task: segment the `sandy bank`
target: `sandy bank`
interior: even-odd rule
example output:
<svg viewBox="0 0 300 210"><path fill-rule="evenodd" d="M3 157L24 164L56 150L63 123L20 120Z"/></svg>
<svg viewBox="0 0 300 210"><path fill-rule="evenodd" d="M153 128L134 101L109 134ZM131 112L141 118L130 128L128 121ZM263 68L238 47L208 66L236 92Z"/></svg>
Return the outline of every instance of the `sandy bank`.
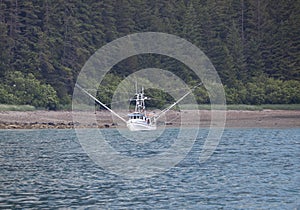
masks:
<svg viewBox="0 0 300 210"><path fill-rule="evenodd" d="M71 111L30 111L26 112L12 111L0 112L0 129L36 129L51 128L64 129L78 127L97 127L102 128L109 127L124 126L115 123L109 111L99 111L96 113L84 112L76 113L86 119L86 122L82 121L73 121L73 116ZM253 128L257 127L272 128L300 127L300 111L274 110L252 111L246 111L230 110L226 112L226 127L247 128ZM199 124L202 127L209 127L211 123L211 112L206 110L199 111L200 115L195 114L193 111L183 111L179 112L175 111L170 111L164 119L167 123L167 126L179 126L181 121L181 115L187 116L188 122L185 119L184 126L194 126ZM89 123L89 118L95 118L97 123ZM127 113L121 113L125 118Z"/></svg>

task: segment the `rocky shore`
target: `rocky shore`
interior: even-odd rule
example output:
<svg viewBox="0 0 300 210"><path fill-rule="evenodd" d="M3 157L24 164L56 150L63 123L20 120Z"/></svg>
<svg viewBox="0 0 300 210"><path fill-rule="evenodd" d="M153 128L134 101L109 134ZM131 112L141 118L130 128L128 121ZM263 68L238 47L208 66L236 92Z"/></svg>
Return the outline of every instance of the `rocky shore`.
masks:
<svg viewBox="0 0 300 210"><path fill-rule="evenodd" d="M91 123L89 119L85 122L73 120L73 115L71 111L29 111L25 112L13 111L4 111L0 113L0 129L71 129L75 127L78 128L103 128L120 127L125 126L114 122L110 112L106 111L98 111L97 113L81 112L80 113L85 119L96 118L95 122ZM228 110L230 111L226 111L226 127L233 128L258 128L262 127L267 128L285 128L300 127L300 111L274 110L251 111ZM184 126L194 126L199 124L194 122L200 122L200 127L209 127L211 123L211 112L206 110L200 110L200 115L195 115L193 111L170 111L165 118L166 126L172 127L180 126L180 117L183 115L188 116L188 121L185 121ZM120 114L125 117L127 113Z"/></svg>

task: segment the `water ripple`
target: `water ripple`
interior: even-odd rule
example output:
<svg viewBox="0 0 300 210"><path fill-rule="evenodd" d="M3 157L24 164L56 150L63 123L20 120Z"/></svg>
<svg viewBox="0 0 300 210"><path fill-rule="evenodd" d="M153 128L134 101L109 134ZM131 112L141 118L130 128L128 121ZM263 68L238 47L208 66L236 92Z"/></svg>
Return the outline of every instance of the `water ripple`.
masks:
<svg viewBox="0 0 300 210"><path fill-rule="evenodd" d="M76 138L75 132L71 130L4 130L0 131L0 161L1 165L0 182L0 208L32 208L36 209L63 208L98 208L125 209L144 208L163 209L167 208L176 209L214 209L218 208L231 209L294 209L299 207L300 188L299 149L300 129L229 129L225 131L219 146L212 157L202 165L197 162L202 146L208 131L203 129L187 157L177 165L167 172L148 179L132 180L125 180L120 177L108 173L93 163L83 150ZM129 152L125 155L150 156L162 151L173 142L166 138L166 144L163 146L164 139L143 146L120 140L121 144L117 144L118 139L114 139L111 145L115 145L119 151ZM116 130L106 130L108 136Z"/></svg>

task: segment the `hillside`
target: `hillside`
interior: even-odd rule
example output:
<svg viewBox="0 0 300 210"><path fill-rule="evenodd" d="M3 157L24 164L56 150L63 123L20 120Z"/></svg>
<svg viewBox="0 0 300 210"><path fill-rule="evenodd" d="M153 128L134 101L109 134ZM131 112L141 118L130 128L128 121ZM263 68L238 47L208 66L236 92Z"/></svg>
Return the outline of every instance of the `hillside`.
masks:
<svg viewBox="0 0 300 210"><path fill-rule="evenodd" d="M220 76L225 87L227 103L236 104L291 104L300 103L300 0L264 0L224 0L219 2L206 0L163 0L145 1L141 0L67 1L60 0L48 1L10 0L1 0L0 5L0 78L0 104L26 104L49 109L57 109L66 105L70 104L74 86L78 74L84 64L93 53L107 43L117 38L133 33L150 31L163 32L179 36L191 42L200 48L211 60ZM139 69L147 67L163 68L169 70L182 77L185 82L191 85L196 78L187 67L165 57L156 55L141 55L126 59L112 69L108 81L121 79ZM205 89L199 88L196 92L198 103L210 103ZM114 89L115 85L109 85L109 92L98 93L109 102L109 97ZM161 100L165 96L160 94Z"/></svg>

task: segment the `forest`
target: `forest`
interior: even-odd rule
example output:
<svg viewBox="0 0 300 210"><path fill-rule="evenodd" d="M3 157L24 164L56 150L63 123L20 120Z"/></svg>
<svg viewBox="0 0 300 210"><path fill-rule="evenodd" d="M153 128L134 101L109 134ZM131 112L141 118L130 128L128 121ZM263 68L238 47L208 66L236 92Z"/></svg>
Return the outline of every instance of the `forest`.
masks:
<svg viewBox="0 0 300 210"><path fill-rule="evenodd" d="M300 104L300 0L185 0L103 0L99 1L93 0L0 0L0 104L25 104L52 110L61 109L70 106L74 85L81 69L90 56L107 43L129 34L140 32L162 32L178 36L189 41L201 49L209 58L215 67L225 88L227 104ZM119 81L137 70L147 67L163 68L173 72L178 75L188 84L194 84L197 79L186 66L181 65L163 56L149 54L136 56L126 59L112 68L106 80L106 87L100 88L107 91L97 93L104 103L108 103L117 83L112 81ZM204 87L199 87L195 92L198 102L204 104L210 103ZM162 93L151 93L162 98L169 98Z"/></svg>

